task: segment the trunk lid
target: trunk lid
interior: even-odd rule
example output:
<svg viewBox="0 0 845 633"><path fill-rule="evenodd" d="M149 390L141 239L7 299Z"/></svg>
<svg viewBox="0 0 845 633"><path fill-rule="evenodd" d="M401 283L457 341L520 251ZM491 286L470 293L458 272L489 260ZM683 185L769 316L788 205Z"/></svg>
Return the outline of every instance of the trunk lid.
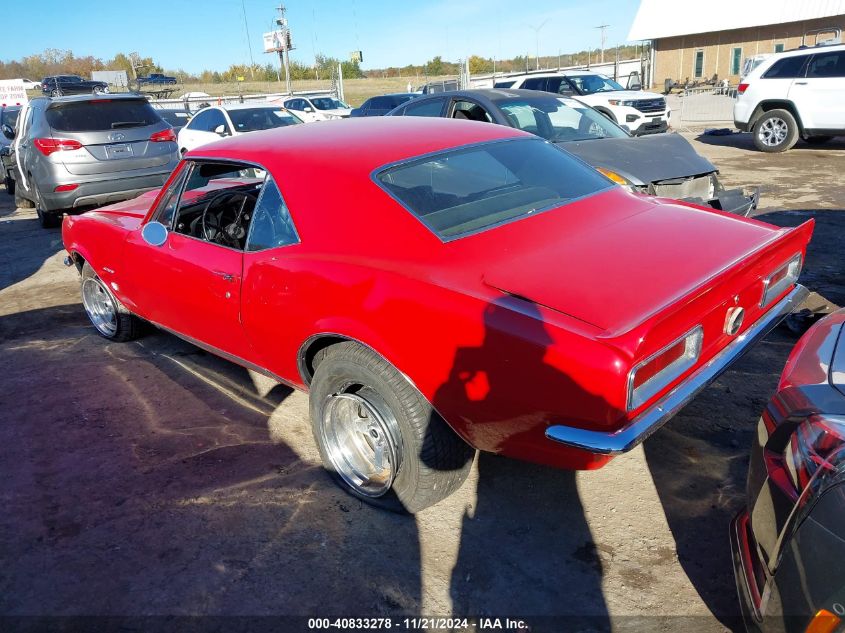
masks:
<svg viewBox="0 0 845 633"><path fill-rule="evenodd" d="M599 196L501 228L512 232L512 254L505 261L485 267L482 279L489 286L566 314L604 330L611 336L629 331L669 305L692 293L707 282L787 233L764 224L710 211L628 193L620 188ZM620 216L618 206L630 208L628 215ZM517 251L520 242L531 246Z"/></svg>

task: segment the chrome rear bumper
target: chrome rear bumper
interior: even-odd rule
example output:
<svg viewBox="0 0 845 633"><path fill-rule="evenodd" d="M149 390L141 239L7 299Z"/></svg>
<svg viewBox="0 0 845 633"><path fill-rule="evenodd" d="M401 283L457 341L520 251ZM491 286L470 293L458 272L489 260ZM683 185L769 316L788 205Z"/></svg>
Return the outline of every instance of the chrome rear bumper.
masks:
<svg viewBox="0 0 845 633"><path fill-rule="evenodd" d="M798 285L792 291L735 340L656 403L644 411L622 428L614 432L593 431L560 425L551 426L546 431L547 438L569 446L600 454L619 454L629 451L656 431L677 413L743 354L754 343L766 335L797 306L805 299L809 292L805 287Z"/></svg>

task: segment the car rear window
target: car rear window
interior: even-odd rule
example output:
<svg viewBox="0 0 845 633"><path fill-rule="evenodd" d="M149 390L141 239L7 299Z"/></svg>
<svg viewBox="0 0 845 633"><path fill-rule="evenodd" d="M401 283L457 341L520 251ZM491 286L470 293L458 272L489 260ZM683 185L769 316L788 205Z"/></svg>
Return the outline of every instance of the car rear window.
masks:
<svg viewBox="0 0 845 633"><path fill-rule="evenodd" d="M540 139L516 139L495 142L448 151L381 170L376 177L381 186L442 239L446 241L481 231L561 206L569 202L611 188L613 184L594 170L557 147Z"/></svg>
<svg viewBox="0 0 845 633"><path fill-rule="evenodd" d="M46 110L46 119L51 128L59 131L76 132L98 131L148 126L161 122L161 118L146 100L123 100L95 99L95 100L55 103Z"/></svg>

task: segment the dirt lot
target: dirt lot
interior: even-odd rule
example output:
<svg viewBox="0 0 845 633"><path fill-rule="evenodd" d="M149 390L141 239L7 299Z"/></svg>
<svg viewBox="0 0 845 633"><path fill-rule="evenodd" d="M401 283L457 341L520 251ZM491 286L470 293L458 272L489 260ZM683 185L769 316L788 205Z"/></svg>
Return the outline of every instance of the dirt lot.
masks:
<svg viewBox="0 0 845 633"><path fill-rule="evenodd" d="M323 616L439 615L524 617L535 631L594 630L740 630L728 545L728 521L741 507L749 446L756 421L795 339L784 327L776 331L647 443L600 471L573 474L481 454L463 488L451 498L413 518L376 512L339 491L321 470L309 430L306 396L270 383L161 332L153 332L133 344L108 343L94 332L79 305L77 273L63 266L59 231L38 229L34 212L14 209L10 198L0 191L0 348L4 369L0 387L0 616L278 615ZM841 182L845 145L798 149L774 157L754 152L742 136L708 138L689 139L721 167L726 184L761 184L765 210L794 209L765 217L788 226L814 215L818 223L804 281L834 302L843 304L845 197ZM187 622L167 619L145 628L135 620L120 630L153 630L172 624L185 631ZM13 624L38 630L44 622L0 620L0 630ZM286 623L273 630L305 629L305 622ZM568 615L587 616L578 621L555 619ZM224 629L236 630L237 621L226 620Z"/></svg>

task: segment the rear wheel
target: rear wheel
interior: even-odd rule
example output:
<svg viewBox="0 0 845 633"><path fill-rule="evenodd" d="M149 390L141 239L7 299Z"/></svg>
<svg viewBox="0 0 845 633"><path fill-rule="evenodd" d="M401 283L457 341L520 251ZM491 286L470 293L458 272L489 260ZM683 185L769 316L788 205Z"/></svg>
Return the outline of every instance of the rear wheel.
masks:
<svg viewBox="0 0 845 633"><path fill-rule="evenodd" d="M311 386L310 405L313 432L324 465L344 490L372 505L393 511L415 513L447 497L462 485L470 469L474 452L437 414L425 399L400 372L371 350L353 342L344 342L322 350L314 361L318 363Z"/></svg>
<svg viewBox="0 0 845 633"><path fill-rule="evenodd" d="M794 117L789 111L781 109L774 109L763 114L756 122L753 127L753 138L755 146L761 151L769 153L783 152L793 147L799 138L799 131L797 123Z"/></svg>
<svg viewBox="0 0 845 633"><path fill-rule="evenodd" d="M140 336L141 321L125 309L115 297L89 264L85 262L83 266L81 292L83 305L88 316L94 326L101 335L108 339L118 341L128 341Z"/></svg>

